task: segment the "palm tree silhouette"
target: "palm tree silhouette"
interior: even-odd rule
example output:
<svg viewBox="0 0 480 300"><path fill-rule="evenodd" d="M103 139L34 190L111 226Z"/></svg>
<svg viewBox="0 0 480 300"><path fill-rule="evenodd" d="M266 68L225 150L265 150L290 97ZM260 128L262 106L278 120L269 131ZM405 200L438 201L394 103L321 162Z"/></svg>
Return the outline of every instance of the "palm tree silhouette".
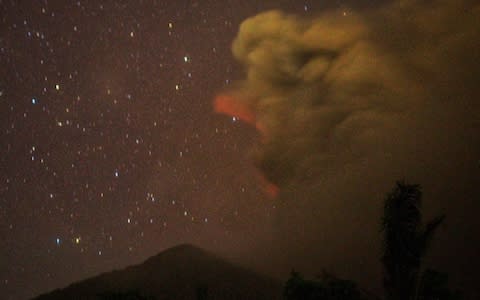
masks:
<svg viewBox="0 0 480 300"><path fill-rule="evenodd" d="M415 185L407 184L402 181L398 181L395 187L387 196L384 206L384 216L382 221L381 228L384 234L382 263L384 267L384 284L387 300L415 300L416 298L421 262L427 250L434 233L445 217L444 215L439 216L431 220L424 226L422 226L422 216L420 210L422 193L419 185Z"/></svg>

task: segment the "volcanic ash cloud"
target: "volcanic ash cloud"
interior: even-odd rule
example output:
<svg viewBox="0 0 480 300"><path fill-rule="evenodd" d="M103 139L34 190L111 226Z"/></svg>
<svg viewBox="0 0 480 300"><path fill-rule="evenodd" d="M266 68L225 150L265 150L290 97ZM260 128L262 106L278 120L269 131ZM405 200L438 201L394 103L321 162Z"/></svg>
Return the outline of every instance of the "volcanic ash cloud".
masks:
<svg viewBox="0 0 480 300"><path fill-rule="evenodd" d="M382 10L344 15L339 12L330 12L313 19L304 19L277 11L269 11L245 20L242 24L232 46L233 55L246 69L246 78L236 84L236 88L218 97L216 101L217 112L235 115L247 122L255 125L263 135L262 143L254 153L255 163L269 182L280 187L287 186L293 182L314 180L329 170L376 159L397 161L403 167L406 159L399 149L411 149L414 143L423 148L422 153L426 153L443 143L445 139L436 139L439 124L454 120L458 124L442 126L443 134L455 136L464 121L473 117L472 109L478 109L478 89L471 77L479 73L479 54L471 42L480 40L479 7L468 1L435 1L429 5L414 1L399 1ZM465 73L462 68L475 71Z"/></svg>

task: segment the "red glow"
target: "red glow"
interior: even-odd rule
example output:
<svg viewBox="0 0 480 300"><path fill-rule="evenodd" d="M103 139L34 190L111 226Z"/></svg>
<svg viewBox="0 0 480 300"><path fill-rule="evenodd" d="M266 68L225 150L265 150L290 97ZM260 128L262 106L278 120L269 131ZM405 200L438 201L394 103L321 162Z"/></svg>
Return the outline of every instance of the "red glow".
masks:
<svg viewBox="0 0 480 300"><path fill-rule="evenodd" d="M254 113L250 109L247 105L243 104L239 101L233 97L229 95L218 95L214 101L214 112L227 115L238 118L244 122L253 126L261 133L265 143L266 132L264 126L258 122ZM279 191L279 187L276 185L268 181L263 174L259 173L258 177L265 192L268 197L273 199L278 195Z"/></svg>
<svg viewBox="0 0 480 300"><path fill-rule="evenodd" d="M265 132L264 127L258 122L254 113L245 105L238 101L234 97L227 95L218 95L214 102L214 110L215 112L235 117L250 125L254 126L260 133L264 134Z"/></svg>
<svg viewBox="0 0 480 300"><path fill-rule="evenodd" d="M279 187L276 185L267 180L260 172L258 176L261 183L267 196L272 199L276 198L279 192Z"/></svg>
<svg viewBox="0 0 480 300"><path fill-rule="evenodd" d="M215 98L214 104L214 108L215 112L224 114L236 117L249 124L255 125L256 121L255 115L247 108L247 106L240 103L230 96L224 95L220 95Z"/></svg>

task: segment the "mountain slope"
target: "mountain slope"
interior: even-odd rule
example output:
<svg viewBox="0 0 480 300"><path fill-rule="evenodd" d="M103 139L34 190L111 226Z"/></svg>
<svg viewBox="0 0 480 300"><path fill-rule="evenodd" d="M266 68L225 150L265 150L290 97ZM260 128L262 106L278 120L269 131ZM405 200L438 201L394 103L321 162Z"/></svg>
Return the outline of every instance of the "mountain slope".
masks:
<svg viewBox="0 0 480 300"><path fill-rule="evenodd" d="M166 250L155 256L148 259L142 264L129 267L123 270L106 273L71 285L65 288L42 295L34 299L41 300L66 299L103 299L100 295L119 293L125 293L136 290L143 295L154 297L154 299L197 299L199 293L204 295L208 299L281 299L282 287L281 283L247 269L236 266L218 257L199 248L189 245L181 245Z"/></svg>

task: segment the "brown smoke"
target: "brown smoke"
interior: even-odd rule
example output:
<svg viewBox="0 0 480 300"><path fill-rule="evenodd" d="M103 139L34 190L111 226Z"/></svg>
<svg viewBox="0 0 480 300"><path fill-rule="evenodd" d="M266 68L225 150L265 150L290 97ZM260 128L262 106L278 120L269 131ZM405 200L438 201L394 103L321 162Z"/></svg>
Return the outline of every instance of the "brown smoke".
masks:
<svg viewBox="0 0 480 300"><path fill-rule="evenodd" d="M444 242L455 243L465 257L476 255L457 234L462 231L477 231L471 211L478 210L476 188L480 183L479 159L480 155L480 60L480 5L476 1L438 0L434 1L398 1L381 9L359 13L330 12L313 19L304 19L277 11L263 13L243 21L232 47L234 57L245 67L246 77L232 93L250 96L234 98L239 107L248 107L255 117L255 122L263 127L266 137L254 155L256 164L268 180L282 188L278 222L282 237L289 237L285 244L294 257L310 253L319 263L303 262L307 268L335 265L345 274L367 278L379 269L366 270L352 261L370 262L378 258L378 224L383 196L398 178L424 185L425 210L446 212L449 226ZM461 269L460 265L447 267L453 271ZM451 251L446 245L440 253Z"/></svg>

